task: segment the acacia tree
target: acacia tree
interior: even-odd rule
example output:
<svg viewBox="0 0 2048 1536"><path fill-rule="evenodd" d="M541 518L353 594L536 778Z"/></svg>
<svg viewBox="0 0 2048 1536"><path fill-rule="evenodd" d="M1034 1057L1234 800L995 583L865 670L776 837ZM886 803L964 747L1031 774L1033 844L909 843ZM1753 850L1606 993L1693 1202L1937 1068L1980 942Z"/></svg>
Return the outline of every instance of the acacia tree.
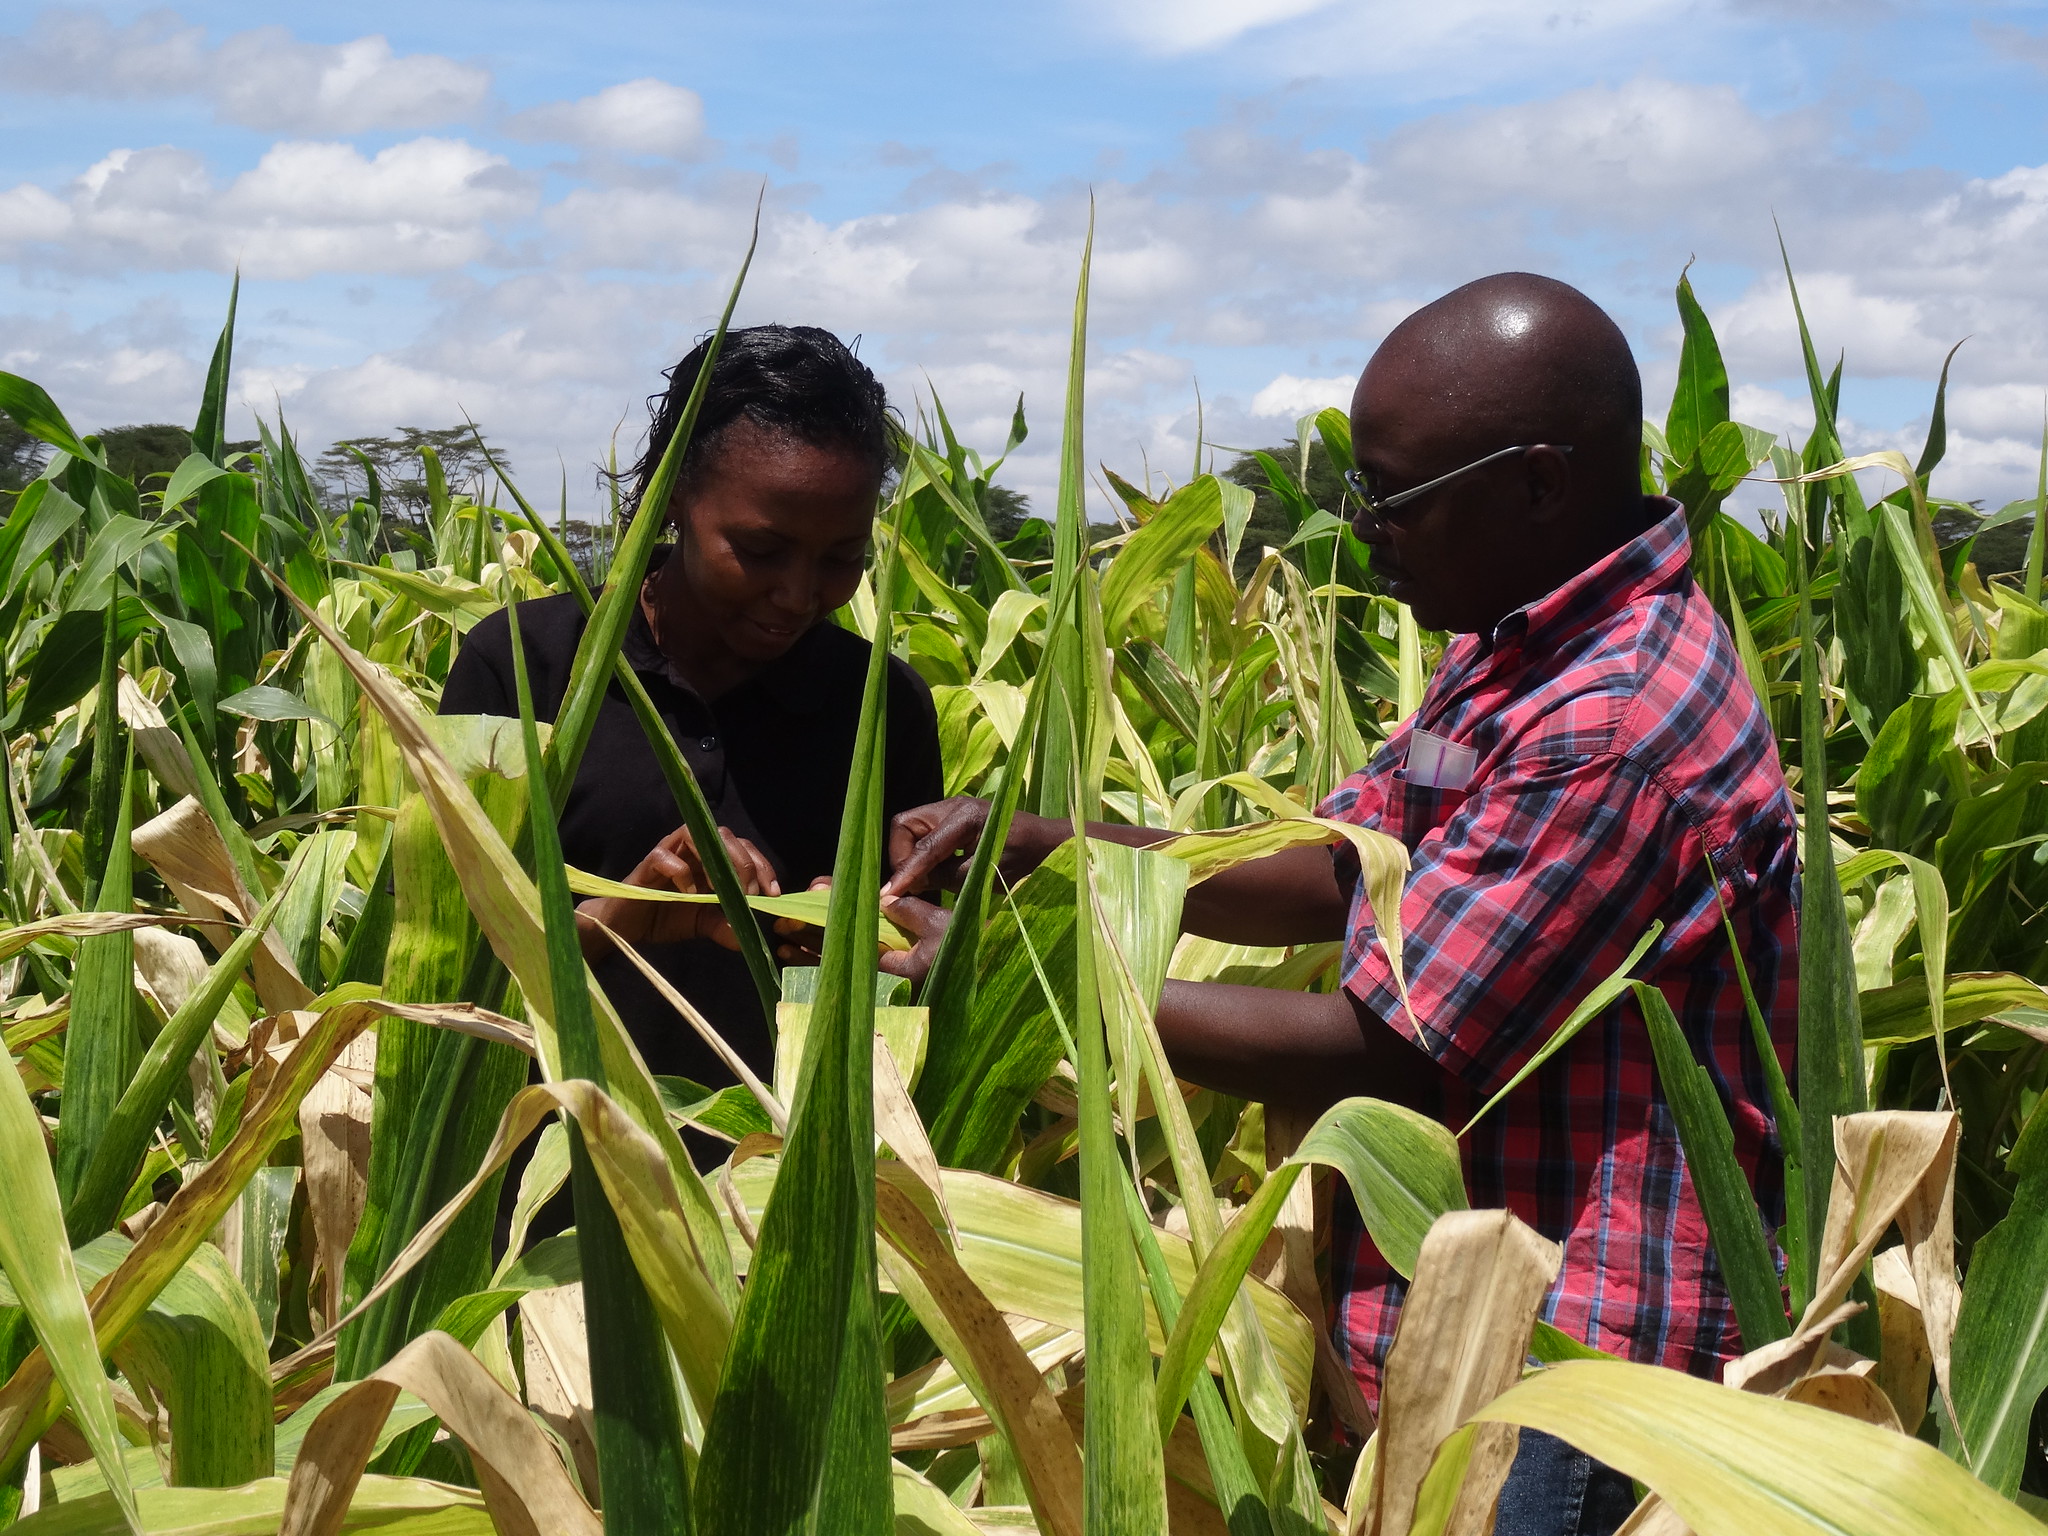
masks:
<svg viewBox="0 0 2048 1536"><path fill-rule="evenodd" d="M467 423L438 430L405 426L389 437L368 436L338 441L319 456L315 467L330 496L343 509L359 498L377 501L385 518L396 518L424 528L430 500L421 449L432 448L451 489L478 490L491 472L480 427ZM488 451L501 468L510 469L504 454L493 446ZM375 473L378 495L373 495L364 459Z"/></svg>
<svg viewBox="0 0 2048 1536"><path fill-rule="evenodd" d="M41 442L24 431L7 415L0 413L0 514L10 511L19 492L33 480L46 460L48 450Z"/></svg>

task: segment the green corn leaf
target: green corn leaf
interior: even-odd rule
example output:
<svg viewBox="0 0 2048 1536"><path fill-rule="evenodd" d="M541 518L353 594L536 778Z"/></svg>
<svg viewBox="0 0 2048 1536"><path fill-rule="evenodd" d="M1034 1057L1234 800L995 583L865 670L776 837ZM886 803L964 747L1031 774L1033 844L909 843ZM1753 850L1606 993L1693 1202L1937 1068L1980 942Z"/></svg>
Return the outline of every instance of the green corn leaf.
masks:
<svg viewBox="0 0 2048 1536"><path fill-rule="evenodd" d="M1007 590L1028 591L1016 569L990 535L985 522L977 511L966 503L954 488L950 466L920 442L909 444L911 466L953 515L977 553L977 575L985 570ZM913 494L916 486L908 486Z"/></svg>
<svg viewBox="0 0 2048 1536"><path fill-rule="evenodd" d="M480 1493L427 1480L366 1475L361 1479L337 1528L338 1536L375 1532L377 1536L496 1536L497 1531ZM143 1527L153 1536L272 1536L281 1528L288 1478L274 1475L232 1489L150 1488L137 1493ZM96 1495L50 1507L15 1527L21 1536L116 1536L127 1528L110 1495Z"/></svg>
<svg viewBox="0 0 2048 1536"><path fill-rule="evenodd" d="M243 929L209 969L206 978L169 1019L128 1077L116 1101L90 1141L75 1191L67 1206L67 1226L74 1246L89 1240L113 1225L124 1195L179 1082L185 1080L187 1065L206 1040L221 1009L275 919L313 842L309 839L253 922ZM126 937L132 966L133 936Z"/></svg>
<svg viewBox="0 0 2048 1536"><path fill-rule="evenodd" d="M1156 1385L1158 1418L1162 1440L1168 1436L1198 1374L1205 1373L1211 1347L1243 1279L1304 1166L1290 1162L1268 1175L1252 1198L1238 1213L1206 1258L1188 1295L1182 1300L1161 1360Z"/></svg>
<svg viewBox="0 0 2048 1536"><path fill-rule="evenodd" d="M276 1336L276 1323L282 1300L280 1271L301 1170L295 1166L259 1168L241 1194L236 1213L241 1229L238 1273L246 1278L245 1288L256 1315L261 1346L266 1352Z"/></svg>
<svg viewBox="0 0 2048 1536"><path fill-rule="evenodd" d="M272 1471L273 1410L268 1354L256 1308L221 1253L209 1244L201 1244L166 1285L115 1353L125 1375L148 1386L165 1405L170 1421L170 1484L179 1487L232 1487ZM79 1269L95 1280L113 1270L130 1245L112 1237L96 1240L96 1263L81 1252Z"/></svg>
<svg viewBox="0 0 2048 1536"><path fill-rule="evenodd" d="M21 492L0 529L0 603L11 599L42 557L84 517L86 510L54 481L38 479Z"/></svg>
<svg viewBox="0 0 2048 1536"><path fill-rule="evenodd" d="M225 469L225 418L229 403L228 394L236 311L239 294L239 272L237 268L232 281L227 315L209 364L201 408L191 436L195 450Z"/></svg>
<svg viewBox="0 0 2048 1536"><path fill-rule="evenodd" d="M161 513L166 516L174 512L193 496L204 484L226 472L206 455L195 451L184 459L171 474L163 490L160 506Z"/></svg>
<svg viewBox="0 0 2048 1536"><path fill-rule="evenodd" d="M142 1055L134 980L134 943L132 931L91 936L81 942L66 1040L65 1087L55 1139L57 1185L68 1203L76 1197L94 1150L106 1133ZM100 912L127 913L132 905L131 797L122 793L97 897ZM122 1169L115 1195L115 1204L134 1168Z"/></svg>
<svg viewBox="0 0 2048 1536"><path fill-rule="evenodd" d="M1946 419L1946 391L1950 367L1963 342L1959 341L1947 352L1941 369L1922 452L1914 467L1915 476L1924 484L1945 455L1947 446Z"/></svg>
<svg viewBox="0 0 2048 1536"><path fill-rule="evenodd" d="M1836 1117L1868 1109L1861 1022L1852 941L1834 859L1825 806L1828 778L1823 703L1824 685L1804 541L1795 530L1789 541L1794 555L1794 583L1798 590L1801 664L1801 785L1804 792L1802 904L1800 913L1798 1091L1803 1143L1806 1272L1793 1283L1795 1302L1813 1292L1835 1165L1833 1128Z"/></svg>
<svg viewBox="0 0 2048 1536"><path fill-rule="evenodd" d="M1101 996L1098 951L1108 941L1094 897L1085 819L1096 811L1101 791L1103 633L1092 573L1084 558L1082 421L1088 292L1093 230L1092 211L1075 304L1055 536L1055 612L1067 611L1066 590L1076 591L1074 627L1047 631L1058 690L1050 703L1047 735L1065 747L1041 760L1041 772L1065 771L1066 811L1074 821L1075 885L1082 909L1075 926L1074 1005L1069 1015L1078 1049L1081 1208L1088 1402L1084 1434L1084 1512L1089 1536L1165 1528L1164 1466L1143 1317L1143 1281L1125 1207L1128 1173L1121 1159L1113 1123L1107 1014Z"/></svg>
<svg viewBox="0 0 2048 1536"><path fill-rule="evenodd" d="M42 1124L10 1056L0 1069L0 1162L9 1170L9 1197L0 1204L0 1266L29 1318L47 1361L130 1529L142 1531L124 1462L112 1396L64 1227L56 1180L45 1147ZM17 1438L17 1446L0 1447L0 1467L10 1466L28 1447Z"/></svg>
<svg viewBox="0 0 2048 1536"><path fill-rule="evenodd" d="M1807 1536L1817 1531L1853 1536L2015 1536L2039 1530L2033 1518L1917 1440L1827 1410L1737 1391L1672 1370L1624 1362L1567 1363L1534 1374L1478 1413L1482 1421L1516 1423L1558 1436L1657 1492L1698 1536Z"/></svg>
<svg viewBox="0 0 2048 1536"><path fill-rule="evenodd" d="M97 691L92 730L93 752L84 830L85 892L88 905L97 904L102 878L112 876L110 839L123 835L115 826L132 781L134 744L122 729L118 709L121 645L119 605L110 596L103 615ZM125 890L119 896L124 911L131 893ZM98 536L87 546L89 562Z"/></svg>
<svg viewBox="0 0 2048 1536"><path fill-rule="evenodd" d="M1723 930L1736 963L1736 973L1745 1004L1753 1044L1765 1072L1777 1139L1783 1161L1783 1176L1786 1206L1786 1224L1781 1230L1787 1274L1796 1289L1805 1272L1806 1228L1804 1214L1805 1184L1803 1171L1804 1139L1799 1109L1792 1096L1770 1027L1755 996L1731 914L1721 893L1718 876L1708 855L1708 869L1720 910Z"/></svg>
<svg viewBox="0 0 2048 1536"><path fill-rule="evenodd" d="M342 1296L343 1312L353 1312L372 1283L410 1239L417 1227L417 1211L429 1203L422 1166L435 1158L425 1145L408 1157L418 1107L429 1080L442 1033L411 1019L391 1018L380 1025L373 1091L372 1130L364 1203L347 1259ZM397 813L387 851L393 894L391 931L378 976L383 997L398 1003L427 1002L459 995L473 925L455 869L440 845L431 813L421 796L409 796ZM369 1313L344 1327L336 1343L337 1380L357 1380L383 1364L403 1342L403 1299L381 1302ZM421 1118L436 1129L443 1119L431 1111Z"/></svg>
<svg viewBox="0 0 2048 1536"><path fill-rule="evenodd" d="M1950 915L1948 892L1939 870L1925 861L1893 850L1872 848L1856 857L1862 871L1893 865L1905 872L1910 883L1922 948L1923 970L1919 979L1945 1091L1951 1103L1955 1093L1950 1083L1944 1007L1948 980L1947 955Z"/></svg>
<svg viewBox="0 0 2048 1536"><path fill-rule="evenodd" d="M1165 1528L1164 1466L1149 1353L1145 1346L1140 1269L1124 1212L1128 1174L1120 1158L1114 1129L1106 1024L1096 978L1095 949L1104 941L1095 919L1086 912L1075 928L1075 1001L1072 1016L1078 1051L1085 1348L1089 1366L1084 1453L1086 1523L1090 1536ZM1075 819L1076 889L1091 890L1085 822Z"/></svg>
<svg viewBox="0 0 2048 1536"><path fill-rule="evenodd" d="M1458 1134L1461 1139L1504 1098L1567 1045L1595 1017L1623 994L1631 985L1630 973L1662 934L1662 921L1656 919L1617 969L1594 988L1521 1068L1475 1113Z"/></svg>
<svg viewBox="0 0 2048 1536"><path fill-rule="evenodd" d="M1344 1099L1323 1114L1302 1141L1292 1162L1328 1165L1344 1176L1363 1220L1380 1253L1402 1276L1413 1277L1423 1237L1439 1215L1468 1208L1459 1150L1447 1129L1434 1119L1398 1105L1367 1098Z"/></svg>
<svg viewBox="0 0 2048 1536"><path fill-rule="evenodd" d="M698 1472L696 1513L699 1525L714 1536L795 1532L829 1507L831 1528L862 1536L887 1529L891 1505L880 1340L875 1299L873 1051L878 910L870 893L880 885L882 783L887 735L887 649L872 646L834 870L831 905L790 1120L773 1192L762 1218ZM894 562L887 562L875 587L885 605L895 590Z"/></svg>
<svg viewBox="0 0 2048 1536"><path fill-rule="evenodd" d="M1686 272L1682 272L1677 286L1676 300L1683 331L1678 377L1666 423L1665 436L1670 458L1683 466L1710 431L1729 420L1729 380L1711 324L1697 300Z"/></svg>
<svg viewBox="0 0 2048 1536"><path fill-rule="evenodd" d="M163 1288L114 1353L121 1372L159 1397L170 1419L169 1480L172 1486L228 1487L271 1472L273 1406L268 1358L257 1311L221 1253L209 1244L202 1244ZM125 1238L109 1233L76 1250L73 1259L81 1282L88 1288L115 1270L132 1246ZM62 1494L69 1501L109 1486L97 1463L68 1470L73 1480ZM129 1476L138 1488L162 1480L154 1455L145 1450L146 1470L139 1474L128 1452ZM18 1298L10 1285L0 1295L0 1306L15 1306Z"/></svg>
<svg viewBox="0 0 2048 1536"><path fill-rule="evenodd" d="M99 611L116 593L115 573L168 531L128 515L115 513L93 530L77 569L70 576L63 604L65 611L84 609Z"/></svg>
<svg viewBox="0 0 2048 1536"><path fill-rule="evenodd" d="M1647 1024L1661 1087L1677 1129L1687 1165L1732 1300L1745 1349L1754 1350L1790 1335L1790 1325L1752 1190L1734 1153L1733 1131L1711 1077L1698 1062L1662 991L1652 984L1639 981L1632 987Z"/></svg>
<svg viewBox="0 0 2048 1536"><path fill-rule="evenodd" d="M956 1021L933 1035L915 1101L939 1160L947 1166L989 1170L1001 1159L1019 1115L1059 1060L1064 1050L1039 974L1041 966L1059 988L1074 971L1075 904L1072 844L1067 842L1009 893L980 940L975 958L971 1010L962 1018L929 985L924 997L936 1016ZM963 923L956 906L955 927Z"/></svg>
<svg viewBox="0 0 2048 1536"><path fill-rule="evenodd" d="M1316 1165L1332 1167L1346 1179L1374 1245L1399 1273L1412 1278L1423 1238L1439 1215L1468 1208L1457 1144L1442 1124L1407 1108L1372 1099L1356 1098L1340 1102L1324 1113L1303 1139L1294 1156L1272 1172L1234 1218L1202 1264L1162 1356L1159 1374L1161 1422L1171 1422L1166 1403L1177 1404L1207 1356L1231 1302L1301 1170Z"/></svg>
<svg viewBox="0 0 2048 1536"><path fill-rule="evenodd" d="M1049 1017L1038 1007L1031 957L1019 945L988 945L989 913L999 862L1042 726L1050 686L1045 668L1032 678L1014 747L999 772L988 814L921 997L934 1016L956 1022L932 1043L914 1101L940 1160L950 1166L987 1168L1007 1138L1015 1117L1060 1056L1058 1038L1043 1026ZM1041 881L1037 870L1018 885L1032 911L1051 917L1042 953L1057 941L1057 903L1043 908L1035 902L1039 887L1061 881L1057 871ZM1012 1010L1030 1007L1041 1027L1026 1031ZM1067 876L1065 933L1072 930L1071 875ZM1020 929L1025 920L1013 904L1011 913ZM1002 1072L997 1063L1014 1064L1015 1072ZM983 1002L983 988L993 980L994 988ZM996 920L1006 939L1010 925ZM1057 628L1059 612L1048 621Z"/></svg>
<svg viewBox="0 0 2048 1536"><path fill-rule="evenodd" d="M2012 1009L2048 1010L2048 988L2010 972L1952 973L1941 1006L1947 1027L1970 1025ZM1916 977L1859 995L1865 1041L1870 1044L1901 1043L1930 1038L1935 1032L1926 977Z"/></svg>
<svg viewBox="0 0 2048 1536"><path fill-rule="evenodd" d="M1271 1536L1273 1526L1260 1489L1238 1439L1223 1398L1206 1371L1191 1370L1192 1385L1187 1395L1209 1467L1214 1495L1233 1536ZM1175 1287L1155 1230L1147 1219L1135 1188L1126 1184L1126 1210L1145 1272L1148 1291L1161 1324L1171 1331L1167 1350L1182 1333L1182 1299ZM1162 1410L1174 1391L1168 1385L1167 1360L1162 1358L1158 1386L1163 1438L1170 1436L1178 1404L1170 1417ZM1218 1326L1224 1309L1217 1308ZM1197 1366L1203 1357L1193 1356Z"/></svg>
<svg viewBox="0 0 2048 1536"><path fill-rule="evenodd" d="M624 1536L654 1536L690 1530L690 1488L683 1456L683 1429L674 1373L658 1320L582 1139L580 1127L570 1127L571 1175L583 1272L597 1458L607 1528ZM535 875L544 925L557 1034L564 1074L606 1088L607 1072L588 990L592 985L581 952L553 808L538 790L547 783L515 604L508 608L516 691L525 743Z"/></svg>
<svg viewBox="0 0 2048 1536"><path fill-rule="evenodd" d="M1952 1454L1968 1446L1967 1464L1978 1479L2009 1499L2016 1493L2030 1450L2032 1413L2048 1383L2048 1114L2032 1113L2006 1165L2018 1181L2009 1212L1974 1244L1953 1341L1951 1387L1961 1439Z"/></svg>
<svg viewBox="0 0 2048 1536"><path fill-rule="evenodd" d="M1103 1011L1126 1125L1137 1123L1136 1085L1141 1081L1150 1089L1176 1182L1183 1189L1202 1190L1211 1183L1198 1137L1151 1017L1177 935L1187 868L1176 860L1112 843L1091 846L1092 903L1099 916ZM1289 1394L1274 1350L1250 1302L1233 1279L1213 1298L1226 1361L1228 1394L1246 1461L1267 1485L1273 1521L1315 1523L1319 1508L1299 1430L1298 1403ZM1222 1242L1217 1215L1205 1199L1185 1202L1192 1251L1207 1262ZM1162 1377L1156 1390L1174 1393L1173 1409L1158 1405L1162 1443L1188 1385ZM1205 1326L1209 1301L1197 1306L1190 1295L1191 1326ZM1190 1358L1206 1357L1206 1341Z"/></svg>
<svg viewBox="0 0 2048 1536"><path fill-rule="evenodd" d="M1928 566L1927 550L1933 545L1927 529L1924 504L1909 508L1888 500L1878 508L1892 555L1897 564L1911 609L1951 673L1988 739L1996 740L1996 732L1974 688L1969 684L1969 672L1956 642L1946 602ZM1920 500L1917 480L1911 483L1916 502Z"/></svg>
<svg viewBox="0 0 2048 1536"><path fill-rule="evenodd" d="M1225 518L1222 482L1206 474L1175 492L1151 519L1130 536L1104 573L1100 587L1104 629L1112 645L1122 643L1133 616L1206 546Z"/></svg>
<svg viewBox="0 0 2048 1536"><path fill-rule="evenodd" d="M51 398L40 386L10 373L0 372L0 409L12 418L23 430L67 454L88 464L104 463L102 456L89 448L73 430Z"/></svg>
<svg viewBox="0 0 2048 1536"><path fill-rule="evenodd" d="M94 686L107 652L106 638L110 613L114 623L114 653L117 659L151 624L144 606L133 596L121 596L104 611L77 609L64 613L45 631L27 668L27 684L10 711L9 730L37 729L55 715L78 701Z"/></svg>

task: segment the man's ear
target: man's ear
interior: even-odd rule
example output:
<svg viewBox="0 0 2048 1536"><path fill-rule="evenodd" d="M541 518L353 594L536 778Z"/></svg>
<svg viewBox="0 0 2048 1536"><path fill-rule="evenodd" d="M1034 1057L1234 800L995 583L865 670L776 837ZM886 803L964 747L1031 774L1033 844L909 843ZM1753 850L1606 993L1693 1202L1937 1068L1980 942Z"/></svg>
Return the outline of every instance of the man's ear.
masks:
<svg viewBox="0 0 2048 1536"><path fill-rule="evenodd" d="M1529 500L1529 518L1540 524L1553 522L1567 515L1571 499L1572 471L1569 454L1561 447L1539 443L1523 455L1523 466Z"/></svg>

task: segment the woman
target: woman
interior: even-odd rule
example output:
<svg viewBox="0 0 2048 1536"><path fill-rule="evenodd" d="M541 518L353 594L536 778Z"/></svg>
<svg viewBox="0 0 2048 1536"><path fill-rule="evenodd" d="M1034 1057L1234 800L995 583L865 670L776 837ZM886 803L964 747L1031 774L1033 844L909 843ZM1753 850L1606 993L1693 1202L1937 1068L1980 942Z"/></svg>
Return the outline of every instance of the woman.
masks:
<svg viewBox="0 0 2048 1536"><path fill-rule="evenodd" d="M707 350L702 343L669 372L667 392L652 399L647 448L632 471L631 513L663 517L675 540L657 548L622 648L694 771L749 892L799 890L832 871L870 646L830 620L858 586L891 454L885 392L872 373L831 333L770 324L727 334L667 508L639 504L669 442ZM730 1044L765 1077L772 1067L768 1027L734 937L715 907L599 898L578 907L583 948L651 1070L715 1087L733 1080L712 1052L591 919L626 939L715 1024ZM638 720L615 682L604 701L560 822L564 856L575 868L637 885L702 892L710 887ZM938 798L944 792L936 718L928 688L907 664L889 662L885 817ZM519 618L536 713L554 718L587 622L573 594L521 603ZM476 624L451 669L440 706L443 713L517 714L508 622L501 612Z"/></svg>

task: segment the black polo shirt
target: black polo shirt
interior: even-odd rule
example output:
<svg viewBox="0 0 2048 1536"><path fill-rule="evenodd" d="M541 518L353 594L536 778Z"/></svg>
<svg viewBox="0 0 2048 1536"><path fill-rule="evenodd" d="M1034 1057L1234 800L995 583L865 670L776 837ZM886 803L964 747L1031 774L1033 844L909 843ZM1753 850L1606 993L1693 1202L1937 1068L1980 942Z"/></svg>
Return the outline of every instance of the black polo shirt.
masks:
<svg viewBox="0 0 2048 1536"><path fill-rule="evenodd" d="M870 651L869 643L828 621L809 630L784 656L718 699L707 702L671 671L636 605L622 649L687 759L718 823L755 843L770 860L785 892L832 873ZM605 696L560 822L562 849L569 864L607 878L624 879L681 818L631 705L615 680ZM770 1037L742 957L705 941L643 947L644 956L715 1024L731 1045L765 1078L772 1068ZM733 1079L695 1032L626 960L614 954L593 967L652 1071L721 1087ZM890 658L884 815L939 799L944 790L936 716L928 686L906 663ZM520 603L522 639L537 718L553 721L566 691L574 656L588 622L572 594ZM480 620L466 636L445 684L440 713L517 715L508 621L502 611Z"/></svg>

